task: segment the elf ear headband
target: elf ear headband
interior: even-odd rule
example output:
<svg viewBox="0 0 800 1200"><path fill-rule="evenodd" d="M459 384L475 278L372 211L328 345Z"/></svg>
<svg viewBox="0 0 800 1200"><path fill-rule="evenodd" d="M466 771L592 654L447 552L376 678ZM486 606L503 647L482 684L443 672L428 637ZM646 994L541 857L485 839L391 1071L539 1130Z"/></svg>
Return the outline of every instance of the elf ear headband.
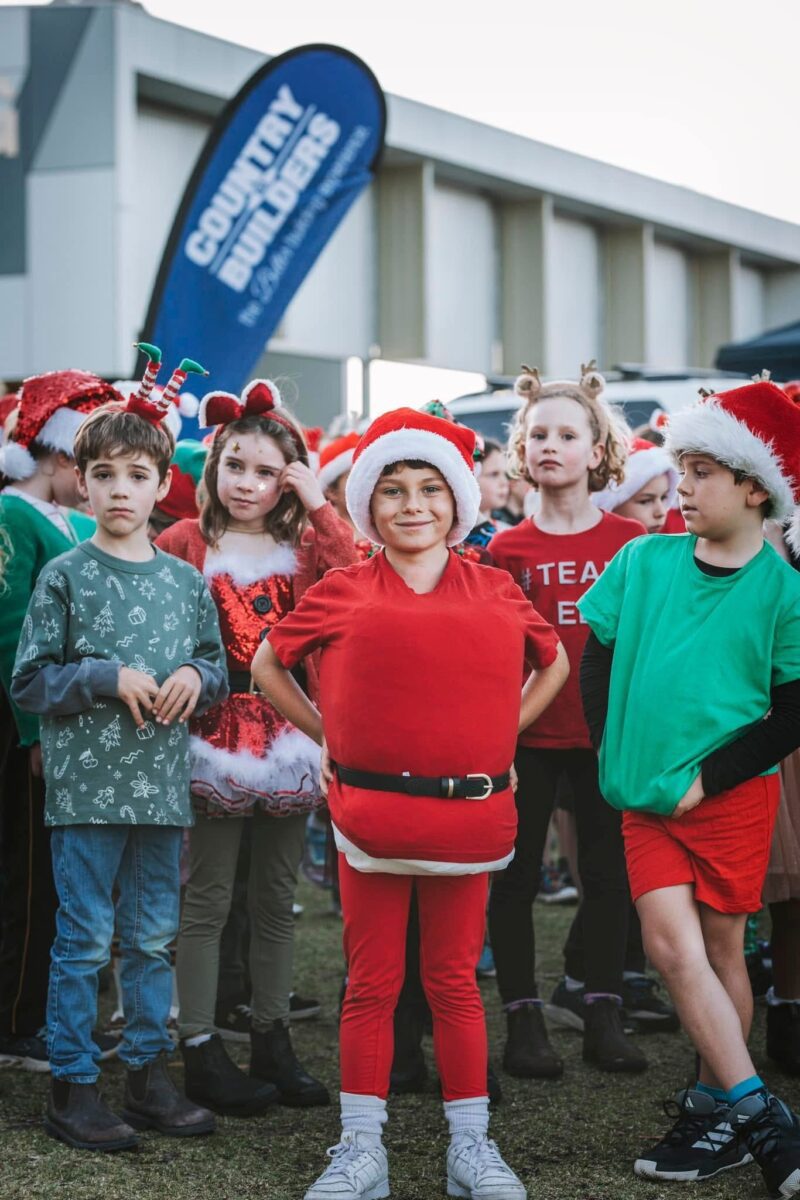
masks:
<svg viewBox="0 0 800 1200"><path fill-rule="evenodd" d="M147 355L148 361L141 383L137 392L130 396L125 406L125 411L134 413L154 425L161 423L172 412L172 405L177 403L178 394L189 373L194 373L206 376L210 374L200 364L188 358L184 358L173 372L166 386L158 398L153 395L154 386L161 367L162 354L159 348L151 344L140 342L133 345ZM195 415L194 411L190 411L185 405L179 405L184 415Z"/></svg>
<svg viewBox="0 0 800 1200"><path fill-rule="evenodd" d="M228 392L210 392L203 397L199 410L198 419L200 427L224 426L249 416L261 416L277 422L290 434L303 461L307 461L308 451L301 432L281 408L281 394L276 384L269 380L257 379L248 384L241 393L241 399Z"/></svg>

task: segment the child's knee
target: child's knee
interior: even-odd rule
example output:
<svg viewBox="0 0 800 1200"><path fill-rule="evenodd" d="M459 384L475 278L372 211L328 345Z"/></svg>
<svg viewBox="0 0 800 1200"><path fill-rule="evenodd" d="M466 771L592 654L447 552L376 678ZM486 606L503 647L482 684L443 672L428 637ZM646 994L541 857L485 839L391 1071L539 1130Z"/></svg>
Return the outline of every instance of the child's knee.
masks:
<svg viewBox="0 0 800 1200"><path fill-rule="evenodd" d="M705 963L705 957L701 944L693 939L685 941L670 931L643 928L643 941L646 955L655 967L666 979L688 970L694 970Z"/></svg>

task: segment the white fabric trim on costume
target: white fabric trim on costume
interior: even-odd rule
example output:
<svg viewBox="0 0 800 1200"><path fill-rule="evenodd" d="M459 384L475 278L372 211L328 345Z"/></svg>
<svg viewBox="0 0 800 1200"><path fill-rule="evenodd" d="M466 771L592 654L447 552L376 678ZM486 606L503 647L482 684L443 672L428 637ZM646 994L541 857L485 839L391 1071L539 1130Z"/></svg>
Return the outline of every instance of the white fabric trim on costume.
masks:
<svg viewBox="0 0 800 1200"><path fill-rule="evenodd" d="M728 413L720 403L711 398L703 403L671 414L666 433L666 447L676 460L684 453L705 454L733 470L742 471L758 480L768 492L773 504L772 518L781 521L794 513L794 500L792 486L784 474L778 453L754 434L747 425Z"/></svg>
<svg viewBox="0 0 800 1200"><path fill-rule="evenodd" d="M355 447L351 447L327 462L318 472L319 485L324 489L330 486L352 467Z"/></svg>
<svg viewBox="0 0 800 1200"><path fill-rule="evenodd" d="M197 735L190 736L191 774L192 782L205 780L210 783L223 795L253 791L261 793L299 791L303 786L317 788L319 776L321 751L319 746L299 730L291 728L280 733L267 749L262 758L246 750L232 751L213 746Z"/></svg>
<svg viewBox="0 0 800 1200"><path fill-rule="evenodd" d="M372 520L370 509L372 494L384 467L393 462L415 460L426 461L440 471L453 492L456 509L456 518L447 540L448 547L462 542L476 523L481 501L477 480L458 449L444 436L421 429L403 428L388 432L361 450L351 470L346 487L346 504L352 519L362 536L379 545L383 544Z"/></svg>
<svg viewBox="0 0 800 1200"><path fill-rule="evenodd" d="M73 450L74 440L77 433L89 414L64 406L55 411L44 424L34 439L38 444L52 450L60 451L74 458Z"/></svg>
<svg viewBox="0 0 800 1200"><path fill-rule="evenodd" d="M590 494L594 504L604 511L610 512L630 500L653 479L662 474L668 474L668 491L667 508L673 508L676 498L679 475L672 457L661 447L655 447L651 450L638 450L629 455L626 463L624 479L619 485L611 484L602 491Z"/></svg>
<svg viewBox="0 0 800 1200"><path fill-rule="evenodd" d="M236 584L247 585L278 575L295 575L297 568L297 557L294 550L290 546L279 545L262 559L246 557L230 552L216 553L207 549L203 567L203 574L206 579L212 579L215 575L228 574Z"/></svg>
<svg viewBox="0 0 800 1200"><path fill-rule="evenodd" d="M11 479L22 480L30 478L36 473L36 463L33 457L25 447L12 440L7 440L0 448L0 473Z"/></svg>
<svg viewBox="0 0 800 1200"><path fill-rule="evenodd" d="M78 543L79 539L66 517L58 505L27 493L9 484L3 491L3 495L15 497L26 502L43 516L74 544Z"/></svg>
<svg viewBox="0 0 800 1200"><path fill-rule="evenodd" d="M497 871L505 869L514 857L514 849L502 859L490 862L461 864L453 862L430 861L426 860L380 859L368 855L345 837L333 822L331 822L337 849L344 854L350 866L363 873L382 873L396 875L422 875L455 876L470 875Z"/></svg>

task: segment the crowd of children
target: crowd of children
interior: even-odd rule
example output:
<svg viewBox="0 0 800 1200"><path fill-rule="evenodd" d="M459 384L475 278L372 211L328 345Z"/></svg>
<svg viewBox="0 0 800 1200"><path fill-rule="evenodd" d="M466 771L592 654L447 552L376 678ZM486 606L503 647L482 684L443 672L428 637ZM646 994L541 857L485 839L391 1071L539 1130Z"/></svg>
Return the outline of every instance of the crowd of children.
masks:
<svg viewBox="0 0 800 1200"><path fill-rule="evenodd" d="M142 343L148 361L141 384L113 386L82 370L29 378L4 406L0 470L0 670L3 719L0 890L0 1064L51 1073L45 1130L74 1148L109 1152L135 1147L142 1129L183 1137L213 1133L216 1115L252 1117L277 1102L299 1108L330 1104L328 1087L302 1067L292 1043L294 903L309 818L326 820L343 921L344 990L339 1029L341 1137L306 1200L384 1200L390 1171L382 1139L390 1090L414 1090L425 1071L419 1045L428 1005L450 1141L445 1162L448 1195L484 1200L524 1200L527 1190L488 1135L490 1097L497 1098L476 971L488 931L507 1029L502 1068L517 1078L556 1079L565 1068L548 1035L548 1022L581 1030L584 1061L608 1073L645 1071L648 1061L631 1032L685 1028L697 1054L697 1076L674 1100L674 1126L635 1160L635 1173L651 1179L697 1180L755 1160L773 1197L800 1195L800 1123L758 1074L746 1046L754 1011L743 947L747 916L769 904L774 976L767 997L767 1055L784 1070L800 1075L800 417L795 395L763 378L710 397L635 436L604 399L604 380L591 362L575 380L546 381L524 367L507 449L459 424L442 404L396 410L314 447L270 380L253 380L239 396L210 391L199 408L203 441L175 441L180 384L201 365L185 359L159 391L160 351ZM537 992L534 905L554 821L581 893L564 951L564 974L548 1001ZM97 1028L98 981L115 945L123 1018L118 1042ZM114 1112L97 1086L102 1059L117 1052L127 1071L123 1109ZM220 1032L249 1041L249 1071L230 1058ZM238 941L234 990L223 985L233 921ZM183 1091L168 1070L175 1009Z"/></svg>

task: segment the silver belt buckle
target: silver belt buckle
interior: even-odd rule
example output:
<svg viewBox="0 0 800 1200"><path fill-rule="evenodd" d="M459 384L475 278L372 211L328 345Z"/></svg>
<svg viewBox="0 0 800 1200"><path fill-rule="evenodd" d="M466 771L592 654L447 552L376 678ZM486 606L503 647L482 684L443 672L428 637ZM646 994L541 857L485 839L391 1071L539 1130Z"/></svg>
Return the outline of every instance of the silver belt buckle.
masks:
<svg viewBox="0 0 800 1200"><path fill-rule="evenodd" d="M487 799L493 792L493 785L491 777L483 773L470 773L466 775L467 780L476 779L481 780L485 789L483 795L469 797L470 799L481 800Z"/></svg>

